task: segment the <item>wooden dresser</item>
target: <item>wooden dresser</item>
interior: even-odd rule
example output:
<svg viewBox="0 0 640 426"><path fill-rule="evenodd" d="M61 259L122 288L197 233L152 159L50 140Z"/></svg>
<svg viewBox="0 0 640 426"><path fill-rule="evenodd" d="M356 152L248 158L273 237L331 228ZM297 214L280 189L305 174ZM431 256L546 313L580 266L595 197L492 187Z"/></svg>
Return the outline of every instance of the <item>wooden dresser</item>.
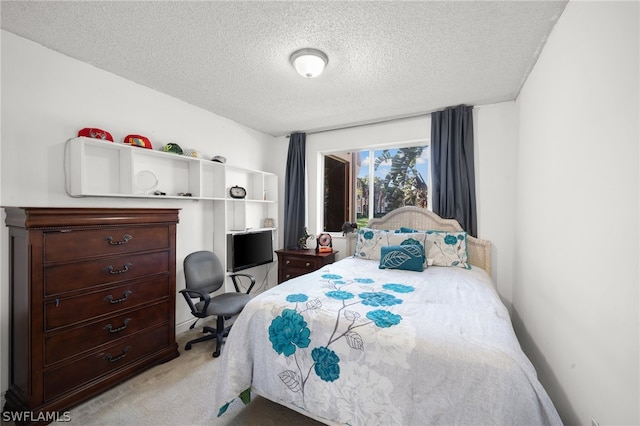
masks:
<svg viewBox="0 0 640 426"><path fill-rule="evenodd" d="M276 251L278 258L278 284L295 277L317 270L323 266L334 262L337 251L333 251L328 253L319 253L314 249L281 249Z"/></svg>
<svg viewBox="0 0 640 426"><path fill-rule="evenodd" d="M6 208L6 223L9 228L10 273L10 384L6 396L5 410L44 413L63 411L114 386L147 368L179 356L175 339L175 322L176 228L179 210L175 209L33 208Z"/></svg>

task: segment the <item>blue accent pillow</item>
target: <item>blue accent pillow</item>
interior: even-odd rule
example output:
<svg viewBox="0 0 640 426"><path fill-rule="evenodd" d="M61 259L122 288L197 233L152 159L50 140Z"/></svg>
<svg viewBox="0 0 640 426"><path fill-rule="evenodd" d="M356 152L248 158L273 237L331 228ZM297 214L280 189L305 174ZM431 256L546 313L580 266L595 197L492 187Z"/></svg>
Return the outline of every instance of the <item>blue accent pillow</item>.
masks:
<svg viewBox="0 0 640 426"><path fill-rule="evenodd" d="M400 229L394 231L397 233L415 233L420 232L420 231L410 228L405 227L401 227Z"/></svg>
<svg viewBox="0 0 640 426"><path fill-rule="evenodd" d="M418 244L406 244L400 245L385 246L381 247L381 251L379 269L397 269L422 272L424 269L424 260L425 254L423 245Z"/></svg>

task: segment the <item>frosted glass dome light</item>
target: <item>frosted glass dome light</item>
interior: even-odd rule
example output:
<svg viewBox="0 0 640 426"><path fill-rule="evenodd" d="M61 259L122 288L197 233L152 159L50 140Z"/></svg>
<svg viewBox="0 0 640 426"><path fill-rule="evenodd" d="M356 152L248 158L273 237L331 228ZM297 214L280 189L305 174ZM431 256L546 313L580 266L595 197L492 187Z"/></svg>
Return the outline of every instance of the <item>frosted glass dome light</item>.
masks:
<svg viewBox="0 0 640 426"><path fill-rule="evenodd" d="M297 72L302 76L306 78L314 78L320 75L323 71L328 62L328 58L326 54L316 49L306 48L296 51L291 55L290 60Z"/></svg>

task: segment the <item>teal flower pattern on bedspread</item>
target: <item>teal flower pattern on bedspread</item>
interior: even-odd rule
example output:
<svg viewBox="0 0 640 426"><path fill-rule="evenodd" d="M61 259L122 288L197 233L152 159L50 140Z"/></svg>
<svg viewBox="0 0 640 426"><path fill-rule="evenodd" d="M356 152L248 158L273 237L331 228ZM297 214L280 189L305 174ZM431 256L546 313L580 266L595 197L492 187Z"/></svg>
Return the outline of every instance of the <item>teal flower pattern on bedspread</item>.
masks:
<svg viewBox="0 0 640 426"><path fill-rule="evenodd" d="M377 307L378 306L390 306L402 303L402 299L398 299L394 296L386 293L380 292L368 292L364 293L360 293L359 296L361 298L364 305Z"/></svg>
<svg viewBox="0 0 640 426"><path fill-rule="evenodd" d="M289 391L301 394L304 402L305 387L313 377L328 383L339 381L341 372L341 363L349 360L342 360L333 348L339 341L344 341L351 351L366 351L366 340L357 330L362 327L372 327L381 330L400 325L403 316L392 312L393 306L402 304L403 300L397 296L415 291L412 286L394 283L377 284L372 278L360 277L348 279L336 274L322 274L320 278L322 285L328 289L323 296L310 298L306 294L298 293L286 295L284 303L286 307L272 320L268 331L272 349L277 353L294 359L289 368L279 372L278 376ZM319 314L335 315L335 326L328 339L324 333L314 338L314 331L309 327L305 316ZM372 291L361 291L370 287ZM357 312L363 309L367 312Z"/></svg>
<svg viewBox="0 0 640 426"><path fill-rule="evenodd" d="M385 310L375 310L367 313L366 317L372 320L378 327L383 328L387 328L400 323L401 317L400 315L397 315Z"/></svg>
<svg viewBox="0 0 640 426"><path fill-rule="evenodd" d="M273 349L278 353L286 356L290 356L295 352L296 348L305 348L309 346L310 342L309 336L310 331L302 315L291 309L285 309L282 314L273 320L269 329L269 338L272 344Z"/></svg>
<svg viewBox="0 0 640 426"><path fill-rule="evenodd" d="M321 379L328 382L334 381L339 378L340 370L339 363L340 359L335 353L335 352L326 347L319 347L312 350L312 358L315 363L314 366L314 370Z"/></svg>
<svg viewBox="0 0 640 426"><path fill-rule="evenodd" d="M304 294L292 294L288 296L287 296L286 300L289 302L305 302L308 300L308 296Z"/></svg>

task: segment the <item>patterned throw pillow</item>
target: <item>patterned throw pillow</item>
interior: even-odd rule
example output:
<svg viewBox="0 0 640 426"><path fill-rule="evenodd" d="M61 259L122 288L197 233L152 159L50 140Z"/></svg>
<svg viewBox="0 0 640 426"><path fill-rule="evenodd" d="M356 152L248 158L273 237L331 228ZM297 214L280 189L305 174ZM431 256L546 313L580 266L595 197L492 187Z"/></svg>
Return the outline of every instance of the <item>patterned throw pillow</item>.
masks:
<svg viewBox="0 0 640 426"><path fill-rule="evenodd" d="M389 232L384 230L380 230L368 228L361 228L357 234L356 246L355 248L354 257L362 259L373 260L380 260L380 248L388 245L388 240L387 236Z"/></svg>
<svg viewBox="0 0 640 426"><path fill-rule="evenodd" d="M396 231L395 233L388 233L388 243L387 245L391 246L412 244L416 244L420 246L424 256L426 252L426 233L422 232L400 233ZM426 262L426 256L422 259Z"/></svg>
<svg viewBox="0 0 640 426"><path fill-rule="evenodd" d="M427 260L429 265L442 266L453 266L472 269L468 262L467 239L467 232L456 232L434 231L429 230L426 233L426 244Z"/></svg>
<svg viewBox="0 0 640 426"><path fill-rule="evenodd" d="M424 269L424 249L422 245L418 244L405 244L401 245L392 245L381 247L381 255L379 267L381 269L397 269L422 272Z"/></svg>
<svg viewBox="0 0 640 426"><path fill-rule="evenodd" d="M362 228L357 232L356 246L354 256L361 259L374 260L379 260L381 255L380 247L385 247L391 245L417 244L421 246L424 254L426 251L426 235L424 232L408 233L399 233L385 230L381 230L369 228Z"/></svg>
<svg viewBox="0 0 640 426"><path fill-rule="evenodd" d="M424 231L418 232L420 231L410 232L400 232L396 230L396 231L388 233L388 237L389 241L403 241L407 239L413 239L417 240L420 244L424 244L425 238L426 233ZM390 244L391 245L397 245L395 244Z"/></svg>

